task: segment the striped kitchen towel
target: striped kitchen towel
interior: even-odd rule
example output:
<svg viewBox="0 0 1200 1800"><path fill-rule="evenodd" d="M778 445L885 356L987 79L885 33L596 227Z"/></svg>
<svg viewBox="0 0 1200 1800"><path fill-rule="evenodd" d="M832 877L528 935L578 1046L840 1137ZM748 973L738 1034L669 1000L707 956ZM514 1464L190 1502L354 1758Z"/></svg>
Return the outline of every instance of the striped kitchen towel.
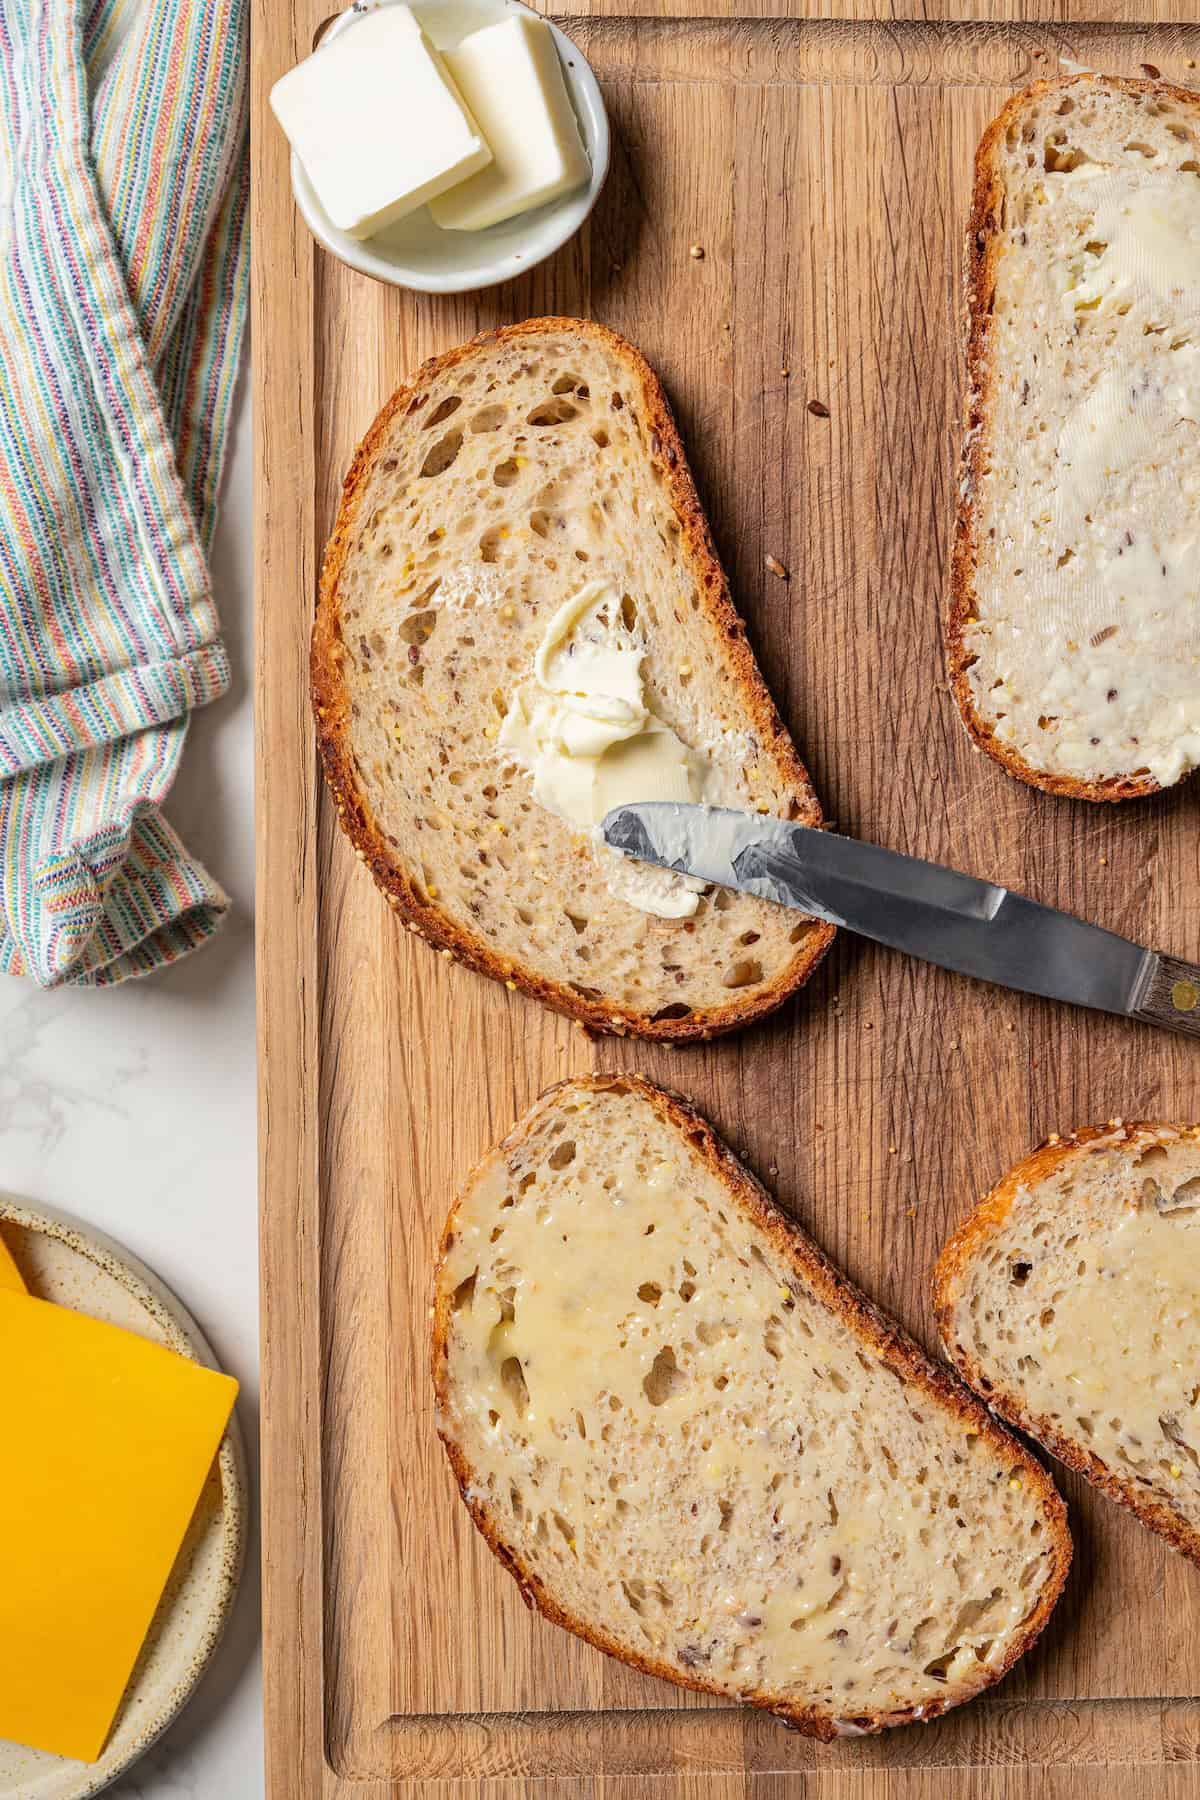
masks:
<svg viewBox="0 0 1200 1800"><path fill-rule="evenodd" d="M225 691L229 672L206 566L249 285L246 0L0 0L0 969L49 984L107 984L150 971L193 950L216 930L229 902L160 812L180 760L190 710Z"/></svg>

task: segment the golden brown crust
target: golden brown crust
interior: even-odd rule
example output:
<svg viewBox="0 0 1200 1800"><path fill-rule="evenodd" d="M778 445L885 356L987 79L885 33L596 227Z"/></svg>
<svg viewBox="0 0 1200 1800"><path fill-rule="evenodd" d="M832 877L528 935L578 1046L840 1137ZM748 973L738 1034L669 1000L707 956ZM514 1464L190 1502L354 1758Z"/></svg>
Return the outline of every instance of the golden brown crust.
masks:
<svg viewBox="0 0 1200 1800"><path fill-rule="evenodd" d="M439 1431L461 1493L474 1522L498 1559L517 1581L527 1604L608 1654L685 1688L724 1694L728 1691L678 1668L630 1650L561 1609L536 1576L502 1540L485 1502L472 1492L470 1465L441 1425L449 1406L448 1346L452 1295L440 1277L454 1241L456 1217L461 1200L492 1160L512 1153L565 1091L635 1093L648 1101L662 1122L683 1135L728 1190L732 1201L768 1238L801 1279L831 1311L844 1320L890 1370L954 1414L1022 1472L1041 1499L1057 1557L1035 1611L999 1667L919 1707L842 1718L758 1691L741 1696L747 1704L772 1713L801 1734L827 1741L936 1717L999 1681L1040 1634L1060 1594L1070 1566L1073 1548L1064 1504L1047 1472L945 1365L933 1362L915 1341L850 1282L753 1177L702 1116L684 1098L636 1074L576 1076L550 1086L518 1124L471 1172L447 1219L434 1272L432 1362Z"/></svg>
<svg viewBox="0 0 1200 1800"><path fill-rule="evenodd" d="M1063 1436L1050 1419L1030 1411L1015 1393L994 1387L956 1335L955 1316L965 1275L988 1238L1002 1226L1020 1189L1032 1188L1074 1158L1086 1156L1099 1142L1103 1147L1120 1148L1133 1143L1163 1141L1163 1134L1200 1136L1200 1127L1178 1127L1155 1122L1113 1122L1103 1126L1084 1127L1065 1137L1053 1136L1010 1170L983 1199L945 1245L936 1264L933 1279L934 1308L943 1347L969 1386L984 1396L988 1405L1013 1427L1039 1442L1048 1452L1129 1510L1189 1559L1200 1566L1200 1537L1165 1505L1130 1481L1125 1481L1085 1447Z"/></svg>
<svg viewBox="0 0 1200 1800"><path fill-rule="evenodd" d="M966 279L968 330L966 356L967 390L962 447L962 468L951 562L950 599L945 628L945 645L950 685L971 740L1009 773L1028 785L1052 794L1102 802L1144 797L1160 790L1154 778L1117 776L1089 781L1036 768L1009 745L1000 742L975 706L968 677L969 655L965 643L966 626L976 607L975 578L978 559L976 532L976 497L988 454L994 378L989 362L992 309L1002 242L1000 220L1005 190L998 151L1010 125L1032 99L1081 84L1115 89L1132 96L1154 92L1197 108L1200 98L1194 91L1158 81L1083 74L1034 83L1012 97L986 130L977 149L967 246Z"/></svg>
<svg viewBox="0 0 1200 1800"><path fill-rule="evenodd" d="M664 485L680 522L682 551L696 569L702 600L712 625L725 641L748 720L793 792L797 817L807 824L821 824L821 812L806 771L763 680L731 597L683 450L676 424L658 378L640 353L612 330L592 321L547 317L495 329L428 361L386 403L358 447L346 477L336 524L325 549L311 652L311 683L318 747L339 819L355 850L410 931L482 974L508 982L592 1030L674 1042L708 1038L744 1025L775 1009L806 982L834 940L834 927L815 921L786 969L752 995L678 1019L655 1019L611 1001L590 999L516 961L502 957L418 892L375 822L358 782L348 741L349 699L339 651L339 586L367 478L394 419L424 384L498 343L547 332L568 332L589 337L626 365L639 388L652 453L664 471Z"/></svg>

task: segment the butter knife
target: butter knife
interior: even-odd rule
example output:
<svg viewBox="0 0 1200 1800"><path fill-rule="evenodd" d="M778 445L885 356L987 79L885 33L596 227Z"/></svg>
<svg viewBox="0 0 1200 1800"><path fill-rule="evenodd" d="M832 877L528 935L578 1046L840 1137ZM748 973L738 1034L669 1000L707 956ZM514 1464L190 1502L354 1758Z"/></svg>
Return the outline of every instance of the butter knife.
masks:
<svg viewBox="0 0 1200 1800"><path fill-rule="evenodd" d="M1010 890L939 865L819 829L738 811L666 801L622 806L607 813L600 828L606 844L625 855L782 904L950 970L1021 991L1113 1013L1200 1037L1200 966L1151 950Z"/></svg>

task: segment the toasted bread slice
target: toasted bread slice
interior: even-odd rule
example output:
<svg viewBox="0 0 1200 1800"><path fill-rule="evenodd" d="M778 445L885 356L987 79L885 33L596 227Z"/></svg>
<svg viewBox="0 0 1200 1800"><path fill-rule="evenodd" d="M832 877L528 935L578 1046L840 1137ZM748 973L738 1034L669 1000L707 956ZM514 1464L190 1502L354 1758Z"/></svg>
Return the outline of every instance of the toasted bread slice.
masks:
<svg viewBox="0 0 1200 1800"><path fill-rule="evenodd" d="M1035 85L1009 102L979 144L968 246L968 392L963 476L954 549L947 643L952 688L972 739L1012 774L1046 791L1100 801L1134 797L1177 782L1200 758L1200 318L1200 95L1164 84L1085 76Z"/></svg>
<svg viewBox="0 0 1200 1800"><path fill-rule="evenodd" d="M721 891L686 897L692 916L662 917L627 897L637 882L679 884L679 878L642 872L538 800L529 764L508 741L518 691L527 693L548 628L585 586L611 587L613 604L583 624L582 650L606 650L636 667L654 725L704 779L694 797L819 824L820 811L802 764L778 717L732 605L665 397L644 358L612 332L584 320L542 319L490 333L429 363L387 403L355 456L325 561L311 656L320 749L342 823L395 909L428 942L597 1029L676 1040L720 1033L769 1011L804 982L831 941L832 928L754 898Z"/></svg>
<svg viewBox="0 0 1200 1800"><path fill-rule="evenodd" d="M1200 1563L1200 1415L1196 1407L1200 1369L1200 1128L1118 1123L1050 1141L1007 1173L947 1245L937 1265L934 1294L943 1343L964 1378L995 1410L1133 1512L1189 1558Z"/></svg>
<svg viewBox="0 0 1200 1800"><path fill-rule="evenodd" d="M678 1684L747 1701L820 1738L862 1733L939 1714L999 1679L1041 1631L1059 1593L1072 1555L1064 1508L1047 1474L942 1365L937 1365L843 1278L688 1105L636 1076L577 1078L550 1089L470 1178L447 1223L435 1285L433 1359L440 1432L474 1521L532 1605L603 1650Z"/></svg>

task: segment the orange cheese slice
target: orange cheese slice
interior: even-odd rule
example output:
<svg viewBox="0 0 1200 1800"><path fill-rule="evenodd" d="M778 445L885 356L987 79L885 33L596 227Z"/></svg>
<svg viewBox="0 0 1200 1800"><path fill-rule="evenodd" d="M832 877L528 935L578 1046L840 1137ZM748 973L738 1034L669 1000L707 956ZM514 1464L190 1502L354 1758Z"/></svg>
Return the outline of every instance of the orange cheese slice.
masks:
<svg viewBox="0 0 1200 1800"><path fill-rule="evenodd" d="M2 1228L0 1228L0 1291L7 1290L22 1293L26 1292L25 1283L9 1248L6 1244Z"/></svg>
<svg viewBox="0 0 1200 1800"><path fill-rule="evenodd" d="M238 1383L131 1333L0 1285L0 1371L4 1371L0 1460L0 1737L88 1762L98 1759L224 1433Z"/></svg>

